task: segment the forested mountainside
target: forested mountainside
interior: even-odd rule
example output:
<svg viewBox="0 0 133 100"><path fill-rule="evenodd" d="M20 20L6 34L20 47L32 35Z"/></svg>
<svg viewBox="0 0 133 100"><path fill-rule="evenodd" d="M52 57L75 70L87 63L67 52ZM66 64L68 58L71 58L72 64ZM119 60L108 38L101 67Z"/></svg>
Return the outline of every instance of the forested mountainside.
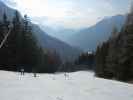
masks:
<svg viewBox="0 0 133 100"><path fill-rule="evenodd" d="M82 51L79 49L75 47L73 47L64 42L53 37L48 35L48 34L37 25L35 25L35 24L31 22L29 23L32 30L31 30L34 34L37 39L38 43L39 42L38 44L44 48L48 49L53 52L56 51L60 56L63 61L67 61L68 60L70 61L75 59ZM7 20L12 21L12 20L14 16L14 14L16 10L8 7L9 6L6 6L1 0L0 3L0 16L1 14L0 19L2 22L3 18L3 14L5 13L7 17ZM21 18L19 18L22 22L23 18L22 15L19 12L19 17Z"/></svg>
<svg viewBox="0 0 133 100"><path fill-rule="evenodd" d="M96 52L96 66L95 71L97 76L107 78L115 79L119 80L124 81L132 80L133 78L133 44L133 8L129 14L128 14L125 25L123 27L120 31L119 33L115 27L112 33L112 35L109 40L105 42L101 45L98 46Z"/></svg>

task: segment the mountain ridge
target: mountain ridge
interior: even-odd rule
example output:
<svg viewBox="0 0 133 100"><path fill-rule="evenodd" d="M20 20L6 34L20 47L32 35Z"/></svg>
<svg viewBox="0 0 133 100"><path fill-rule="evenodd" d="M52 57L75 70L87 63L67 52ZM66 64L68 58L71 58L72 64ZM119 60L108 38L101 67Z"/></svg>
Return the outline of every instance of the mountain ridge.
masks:
<svg viewBox="0 0 133 100"><path fill-rule="evenodd" d="M126 19L126 15L113 15L115 16L111 16L105 17L98 22L94 25L89 27L87 27L80 29L75 30L73 29L67 29L63 27L58 29L59 28L55 28L55 29L49 26L39 25L42 27L40 28L47 31L50 36L56 37L56 38L61 40L72 46L77 47L85 51L95 51L96 48L98 44L102 42L107 40L111 34L112 31L115 26L118 30L119 31L122 27L123 26Z"/></svg>
<svg viewBox="0 0 133 100"><path fill-rule="evenodd" d="M70 61L75 59L82 51L77 48L70 46L67 44L63 42L62 41L50 36L43 30L37 25L35 25L35 24L31 22L32 32L33 30L34 36L35 34L37 41L38 39L38 44L44 48L48 49L52 51L56 50L55 51L61 56L61 59L66 61L68 60ZM12 21L12 19L16 10L17 9L13 9L9 7L1 1L0 2L0 12L1 10L0 15L1 15L0 19L2 20L2 15L3 17L4 11L6 13L9 20ZM19 13L21 18L19 19L23 19L20 13Z"/></svg>
<svg viewBox="0 0 133 100"><path fill-rule="evenodd" d="M97 46L99 43L104 41L108 39L111 34L112 31L115 26L119 31L121 29L124 24L125 20L126 20L126 16L124 15L115 15L117 16L108 17L110 18L105 18L99 22L92 26L91 27L80 30L77 34L75 34L69 38L69 43L70 43L75 46L79 47L86 51L91 50L95 50Z"/></svg>

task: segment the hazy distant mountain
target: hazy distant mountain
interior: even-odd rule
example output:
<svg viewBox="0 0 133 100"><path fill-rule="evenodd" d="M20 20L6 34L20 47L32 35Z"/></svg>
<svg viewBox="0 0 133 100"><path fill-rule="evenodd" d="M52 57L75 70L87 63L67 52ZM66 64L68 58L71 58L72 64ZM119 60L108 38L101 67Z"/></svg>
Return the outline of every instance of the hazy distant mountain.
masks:
<svg viewBox="0 0 133 100"><path fill-rule="evenodd" d="M79 47L84 50L86 51L87 50L96 50L94 49L98 46L97 45L104 41L108 39L111 34L113 27L117 27L118 30L120 30L124 23L126 18L126 16L122 15L116 15L118 16L114 16L106 18L105 18L99 22L95 25L91 27L80 30L79 32L71 36L68 41L69 44Z"/></svg>
<svg viewBox="0 0 133 100"><path fill-rule="evenodd" d="M50 36L39 28L39 26L35 25L33 26L33 30L36 36L39 41L40 45L44 47L45 48L47 48L51 50L56 50L56 52L57 52L61 55L62 59L64 59L68 61L70 61L74 59L76 58L74 57L77 57L81 52L82 51L77 48L71 46L55 38L51 36Z"/></svg>
<svg viewBox="0 0 133 100"><path fill-rule="evenodd" d="M39 25L41 29L48 33L48 35L49 35L58 39L67 43L69 39L67 39L73 35L78 32L78 30L70 29L62 27L61 26L56 28L55 26L53 29L53 27L46 25L40 25L42 24Z"/></svg>
<svg viewBox="0 0 133 100"><path fill-rule="evenodd" d="M111 34L113 27L117 27L118 29L119 30L120 30L124 23L126 18L126 15L115 15L117 16L107 17L106 17L95 25L94 26L82 29L76 29L78 30L70 29L66 29L63 27L57 27L56 29L56 25L54 28L49 26L43 25L40 24L41 29L45 30L50 36L56 37L56 38L61 40L67 43L72 46L78 47L84 50L85 51L92 50L96 50L94 49L98 46L97 45L104 41L108 39ZM40 18L38 18L38 21L41 22L40 20L43 20Z"/></svg>
<svg viewBox="0 0 133 100"><path fill-rule="evenodd" d="M65 43L55 38L50 36L46 33L44 32L46 31L41 30L38 25L32 24L31 25L32 29L35 34L36 37L40 45L44 47L45 48L50 49L52 51L56 50L57 53L59 53L62 59L71 61L72 60L76 57L78 56L81 51L76 48L73 47L68 45L68 44ZM2 21L2 16L4 12L5 11L7 15L11 22L13 15L14 17L14 14L15 10L8 7L0 1L0 18Z"/></svg>

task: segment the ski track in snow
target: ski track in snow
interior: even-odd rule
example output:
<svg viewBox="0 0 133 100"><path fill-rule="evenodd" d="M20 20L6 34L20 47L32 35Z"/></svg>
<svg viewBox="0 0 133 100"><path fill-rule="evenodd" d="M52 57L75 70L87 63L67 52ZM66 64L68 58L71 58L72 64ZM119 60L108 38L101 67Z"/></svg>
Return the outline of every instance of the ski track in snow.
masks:
<svg viewBox="0 0 133 100"><path fill-rule="evenodd" d="M124 83L110 80L102 79L94 77L92 72L87 72L79 71L81 72L68 73L69 77L64 77L66 76L62 73L56 74L38 74L36 78L31 74L26 73L24 76L21 76L20 73L11 72L5 71L0 71L0 100L133 100L133 85L131 84Z"/></svg>

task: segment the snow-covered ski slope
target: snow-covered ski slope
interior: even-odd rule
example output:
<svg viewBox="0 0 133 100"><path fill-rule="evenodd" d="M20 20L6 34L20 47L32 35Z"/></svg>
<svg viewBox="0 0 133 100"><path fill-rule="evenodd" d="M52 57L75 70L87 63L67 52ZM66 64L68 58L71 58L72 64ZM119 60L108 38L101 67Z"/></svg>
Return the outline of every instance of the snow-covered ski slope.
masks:
<svg viewBox="0 0 133 100"><path fill-rule="evenodd" d="M11 72L5 71L0 71L0 100L133 100L133 85L131 84L124 83L108 80L97 78L93 76L93 73L89 72L76 72L67 74L65 78L65 75L63 74L39 74L37 78L33 77L33 74L25 74L25 76L21 76L20 73Z"/></svg>

